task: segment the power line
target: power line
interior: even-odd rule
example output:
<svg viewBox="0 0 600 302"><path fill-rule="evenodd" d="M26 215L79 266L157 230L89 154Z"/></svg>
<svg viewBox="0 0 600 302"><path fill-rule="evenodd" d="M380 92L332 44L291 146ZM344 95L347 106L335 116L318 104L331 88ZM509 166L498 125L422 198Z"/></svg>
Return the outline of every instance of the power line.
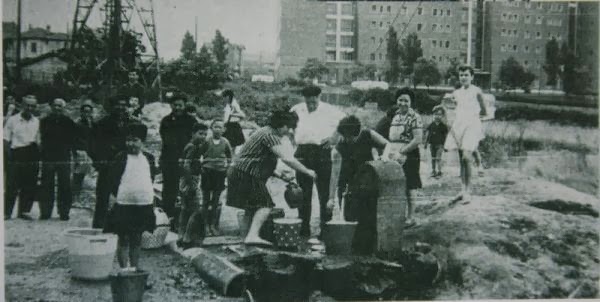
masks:
<svg viewBox="0 0 600 302"><path fill-rule="evenodd" d="M420 7L423 0L419 0L419 1L408 21L404 27L402 31L398 37L398 39L400 39L406 31L413 19L416 13ZM399 9L397 14L392 22L390 26L393 27L394 24L399 16L401 8L405 6L403 4ZM381 47L383 43L382 39L374 52L376 53Z"/></svg>

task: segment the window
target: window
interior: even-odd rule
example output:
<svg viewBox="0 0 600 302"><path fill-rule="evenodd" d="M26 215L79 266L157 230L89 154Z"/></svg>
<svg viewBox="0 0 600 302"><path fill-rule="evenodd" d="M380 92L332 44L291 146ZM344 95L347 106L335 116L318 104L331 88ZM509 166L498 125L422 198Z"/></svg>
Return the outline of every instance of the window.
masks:
<svg viewBox="0 0 600 302"><path fill-rule="evenodd" d="M515 30L513 30L513 36L518 37L518 32L515 28Z"/></svg>
<svg viewBox="0 0 600 302"><path fill-rule="evenodd" d="M559 33L557 36L557 40L560 40L558 41L562 40L562 34Z"/></svg>
<svg viewBox="0 0 600 302"><path fill-rule="evenodd" d="M531 38L530 32L529 31L525 31L524 38L527 39Z"/></svg>
<svg viewBox="0 0 600 302"><path fill-rule="evenodd" d="M538 16L537 16L536 20L536 24L542 24L543 18L544 17Z"/></svg>
<svg viewBox="0 0 600 302"><path fill-rule="evenodd" d="M564 11L563 10L563 5L561 4L557 4L558 6L557 10L560 12Z"/></svg>
<svg viewBox="0 0 600 302"><path fill-rule="evenodd" d="M432 40L432 45L433 47L437 47L437 40Z"/></svg>
<svg viewBox="0 0 600 302"><path fill-rule="evenodd" d="M353 21L351 20L341 20L341 31L350 32L354 31L353 30Z"/></svg>
<svg viewBox="0 0 600 302"><path fill-rule="evenodd" d="M451 32L451 28L449 24L447 24L446 27L446 32Z"/></svg>
<svg viewBox="0 0 600 302"><path fill-rule="evenodd" d="M345 61L352 61L353 59L353 53L351 52L343 52L341 53L342 57L342 60Z"/></svg>
<svg viewBox="0 0 600 302"><path fill-rule="evenodd" d="M327 21L327 30L334 31L336 31L336 21L335 19L331 20L332 19L328 20Z"/></svg>
<svg viewBox="0 0 600 302"><path fill-rule="evenodd" d="M374 45L376 42L376 38L375 37L371 37L371 41Z"/></svg>
<svg viewBox="0 0 600 302"><path fill-rule="evenodd" d="M371 61L375 61L375 57L376 58L374 53L371 53L370 56Z"/></svg>
<svg viewBox="0 0 600 302"><path fill-rule="evenodd" d="M540 39L541 37L541 32L537 31L539 32L536 32L536 39Z"/></svg>
<svg viewBox="0 0 600 302"><path fill-rule="evenodd" d="M334 35L327 35L326 38L326 47L336 47L336 36Z"/></svg>
<svg viewBox="0 0 600 302"><path fill-rule="evenodd" d="M529 53L530 51L529 46L524 46L524 52Z"/></svg>
<svg viewBox="0 0 600 302"><path fill-rule="evenodd" d="M451 16L451 11L449 8L446 13L447 13L447 16Z"/></svg>
<svg viewBox="0 0 600 302"><path fill-rule="evenodd" d="M443 62L443 58L441 55L439 58L439 62Z"/></svg>
<svg viewBox="0 0 600 302"><path fill-rule="evenodd" d="M531 7L531 3L528 1L525 2L525 7L526 9L530 9Z"/></svg>
<svg viewBox="0 0 600 302"><path fill-rule="evenodd" d="M524 22L526 23L530 23L531 21L530 15L526 15L528 16L525 16Z"/></svg>
<svg viewBox="0 0 600 302"><path fill-rule="evenodd" d="M501 19L501 20L505 21L503 20L507 20L507 14L505 13L503 13Z"/></svg>
<svg viewBox="0 0 600 302"><path fill-rule="evenodd" d="M383 44L383 40L382 36L379 40L380 45L382 42Z"/></svg>
<svg viewBox="0 0 600 302"><path fill-rule="evenodd" d="M327 51L326 53L327 61L336 61L336 52L334 51Z"/></svg>
<svg viewBox="0 0 600 302"><path fill-rule="evenodd" d="M388 21L386 22L387 28L391 27L391 21Z"/></svg>
<svg viewBox="0 0 600 302"><path fill-rule="evenodd" d="M538 3L537 5L537 9L543 9L544 8L543 3Z"/></svg>
<svg viewBox="0 0 600 302"><path fill-rule="evenodd" d="M513 17L514 22L519 22L519 15L518 14L514 14Z"/></svg>
<svg viewBox="0 0 600 302"><path fill-rule="evenodd" d="M422 8L420 7L418 7L417 12L418 15L422 15Z"/></svg>
<svg viewBox="0 0 600 302"><path fill-rule="evenodd" d="M444 9L440 9L440 16L443 16L444 11L442 10Z"/></svg>
<svg viewBox="0 0 600 302"><path fill-rule="evenodd" d="M501 32L501 36L506 36L506 29L502 28Z"/></svg>
<svg viewBox="0 0 600 302"><path fill-rule="evenodd" d="M433 9L433 16L437 16L437 9Z"/></svg>
<svg viewBox="0 0 600 302"><path fill-rule="evenodd" d="M380 24L380 28L383 28L383 23L381 20Z"/></svg>
<svg viewBox="0 0 600 302"><path fill-rule="evenodd" d="M437 24L433 24L432 27L432 31L435 32L437 31Z"/></svg>
<svg viewBox="0 0 600 302"><path fill-rule="evenodd" d="M422 29L422 24L420 23L418 24L417 25L417 31L421 31Z"/></svg>
<svg viewBox="0 0 600 302"><path fill-rule="evenodd" d="M535 52L536 54L540 54L541 52L541 47L540 46L536 46Z"/></svg>
<svg viewBox="0 0 600 302"><path fill-rule="evenodd" d="M37 43L35 42L31 42L30 47L30 51L33 53L37 53Z"/></svg>
<svg viewBox="0 0 600 302"><path fill-rule="evenodd" d="M450 41L446 41L445 46L447 48L451 47L450 46Z"/></svg>
<svg viewBox="0 0 600 302"><path fill-rule="evenodd" d="M351 3L342 3L342 15L353 15L353 7Z"/></svg>
<svg viewBox="0 0 600 302"><path fill-rule="evenodd" d="M387 8L387 12L391 12L391 6L388 5Z"/></svg>
<svg viewBox="0 0 600 302"><path fill-rule="evenodd" d="M341 47L344 47L349 48L353 47L353 36L341 36Z"/></svg>
<svg viewBox="0 0 600 302"><path fill-rule="evenodd" d="M504 44L502 44L500 50L502 51L500 52L505 52L506 50L506 45Z"/></svg>
<svg viewBox="0 0 600 302"><path fill-rule="evenodd" d="M562 26L562 20L558 20L556 25L558 26ZM561 5L560 7L562 7Z"/></svg>
<svg viewBox="0 0 600 302"><path fill-rule="evenodd" d="M513 45L512 47L514 52L515 51L516 52L518 48L517 45Z"/></svg>
<svg viewBox="0 0 600 302"><path fill-rule="evenodd" d="M383 60L383 54L381 53L379 53L379 60Z"/></svg>
<svg viewBox="0 0 600 302"><path fill-rule="evenodd" d="M372 21L371 24L371 28L377 28L377 22L376 21Z"/></svg>
<svg viewBox="0 0 600 302"><path fill-rule="evenodd" d="M380 6L380 12L383 12L383 6Z"/></svg>
<svg viewBox="0 0 600 302"><path fill-rule="evenodd" d="M337 3L328 3L327 6L327 14L334 15L338 14L337 13Z"/></svg>
<svg viewBox="0 0 600 302"><path fill-rule="evenodd" d="M524 62L524 66L526 66L526 68L529 64L529 63L526 59Z"/></svg>
<svg viewBox="0 0 600 302"><path fill-rule="evenodd" d="M468 29L467 25L461 25L461 34L466 34Z"/></svg>
<svg viewBox="0 0 600 302"><path fill-rule="evenodd" d="M376 5L372 5L372 11L376 11L377 7Z"/></svg>

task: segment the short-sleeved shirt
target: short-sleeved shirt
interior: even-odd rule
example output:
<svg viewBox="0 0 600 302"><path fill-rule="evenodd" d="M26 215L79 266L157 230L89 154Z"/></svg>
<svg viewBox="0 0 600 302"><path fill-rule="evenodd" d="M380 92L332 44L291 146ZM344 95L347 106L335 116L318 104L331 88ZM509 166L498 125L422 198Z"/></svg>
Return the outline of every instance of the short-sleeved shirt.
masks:
<svg viewBox="0 0 600 302"><path fill-rule="evenodd" d="M371 134L371 130L367 129L362 129L357 138L353 141L348 141L342 140L336 145L336 149L340 154L342 158L341 168L339 180L341 184L347 183L354 175L359 166L368 161L373 160L372 148L380 148L384 146L378 146Z"/></svg>
<svg viewBox="0 0 600 302"><path fill-rule="evenodd" d="M28 120L24 119L21 114L17 114L8 118L8 119L4 127L4 131L3 136L4 140L10 142L10 148L14 149L17 148L28 146L34 143L40 145L40 122L37 117L33 116Z"/></svg>
<svg viewBox="0 0 600 302"><path fill-rule="evenodd" d="M414 138L413 130L418 129L422 129L423 127L421 116L415 112L412 108L409 108L406 114L397 113L392 120L389 132L389 140L392 142L406 143L410 143Z"/></svg>
<svg viewBox="0 0 600 302"><path fill-rule="evenodd" d="M231 104L226 104L224 110L224 121L227 122L238 122L242 119L236 116L231 116L232 113L239 114L243 114L243 112L240 106L238 101L236 99L232 99L232 100Z"/></svg>
<svg viewBox="0 0 600 302"><path fill-rule="evenodd" d="M315 111L309 112L305 102L300 103L291 108L291 112L295 112L298 116L298 124L295 130L295 140L297 144L314 144L319 145L325 139L332 136L336 131L340 120L345 117L345 114L334 106L330 104L320 101Z"/></svg>
<svg viewBox="0 0 600 302"><path fill-rule="evenodd" d="M263 127L255 132L242 147L233 162L232 168L237 169L252 176L262 180L265 180L271 176L277 165L277 156L272 152L271 148L278 145L281 145L281 139L275 134L273 129L269 127Z"/></svg>
<svg viewBox="0 0 600 302"><path fill-rule="evenodd" d="M479 119L480 110L480 106L477 97L478 94L483 94L480 88L474 85L469 85L469 87L465 89L464 87L457 89L453 92L453 96L455 100L457 105L456 110L456 115L455 119L462 119L466 120Z"/></svg>
<svg viewBox="0 0 600 302"><path fill-rule="evenodd" d="M436 123L434 120L427 128L427 143L437 145L443 145L445 142L448 132L448 127L442 122Z"/></svg>
<svg viewBox="0 0 600 302"><path fill-rule="evenodd" d="M232 150L231 146L229 142L226 138L222 137L215 141L212 137L207 139L207 149L204 155L204 168L225 172L230 161L232 157Z"/></svg>

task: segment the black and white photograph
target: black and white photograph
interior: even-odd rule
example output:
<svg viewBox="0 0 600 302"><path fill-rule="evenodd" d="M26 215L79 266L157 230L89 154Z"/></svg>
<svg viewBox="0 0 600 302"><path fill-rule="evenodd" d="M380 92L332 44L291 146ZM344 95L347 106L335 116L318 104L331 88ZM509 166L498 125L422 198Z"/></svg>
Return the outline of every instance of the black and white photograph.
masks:
<svg viewBox="0 0 600 302"><path fill-rule="evenodd" d="M2 0L3 220L0 237L3 244L3 289L0 301L194 302L199 301L278 302L582 299L600 299L599 83L600 1L493 0L399 1L243 0Z"/></svg>

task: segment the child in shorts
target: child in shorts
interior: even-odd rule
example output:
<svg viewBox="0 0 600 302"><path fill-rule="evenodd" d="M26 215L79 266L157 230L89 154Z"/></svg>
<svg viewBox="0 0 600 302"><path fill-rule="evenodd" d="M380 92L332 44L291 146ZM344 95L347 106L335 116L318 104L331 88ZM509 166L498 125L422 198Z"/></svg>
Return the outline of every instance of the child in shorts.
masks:
<svg viewBox="0 0 600 302"><path fill-rule="evenodd" d="M139 270L139 261L141 246L141 238L144 231L152 232L156 226L153 202L154 197L153 180L156 171L154 163L154 158L151 154L142 151L142 145L147 135L147 127L140 123L135 123L128 126L126 141L126 152L118 153L108 167L111 179L111 195L116 198L116 203L112 208L109 214L105 225L104 232L118 234L117 258L119 265L124 271L132 271Z"/></svg>
<svg viewBox="0 0 600 302"><path fill-rule="evenodd" d="M178 245L184 249L190 247L195 243L202 242L205 236L204 223L204 216L201 209L202 202L200 188L200 177L202 161L203 156L206 151L207 143L206 139L208 130L207 126L201 123L195 125L193 136L189 143L185 146L181 162L180 194L180 198L182 206L180 213L178 230L180 238Z"/></svg>
<svg viewBox="0 0 600 302"><path fill-rule="evenodd" d="M441 159L447 134L448 134L448 126L444 123L445 111L443 107L438 105L433 108L433 116L434 118L431 124L427 127L426 132L425 149L429 144L431 155L432 170L431 177L442 177L442 164Z"/></svg>
<svg viewBox="0 0 600 302"><path fill-rule="evenodd" d="M472 84L474 73L473 67L467 66L459 66L459 80L462 86L453 92L453 97L457 104L456 111L456 117L450 130L445 145L445 149L458 149L460 166L460 173L462 185L462 192L451 201L456 202L461 200L465 203L469 203L471 199L471 180L473 172L473 162L474 164L473 152L477 150L479 142L483 137L483 131L480 116L487 116L486 106L483 99L483 94L480 88Z"/></svg>
<svg viewBox="0 0 600 302"><path fill-rule="evenodd" d="M202 167L202 179L201 184L203 199L203 211L206 217L205 224L205 229L208 235L218 235L218 225L220 214L220 198L221 194L225 188L225 184L226 172L231 162L233 153L232 148L228 140L222 136L224 130L224 123L221 119L216 119L211 123L212 136L207 141L206 151L204 154L204 161Z"/></svg>

